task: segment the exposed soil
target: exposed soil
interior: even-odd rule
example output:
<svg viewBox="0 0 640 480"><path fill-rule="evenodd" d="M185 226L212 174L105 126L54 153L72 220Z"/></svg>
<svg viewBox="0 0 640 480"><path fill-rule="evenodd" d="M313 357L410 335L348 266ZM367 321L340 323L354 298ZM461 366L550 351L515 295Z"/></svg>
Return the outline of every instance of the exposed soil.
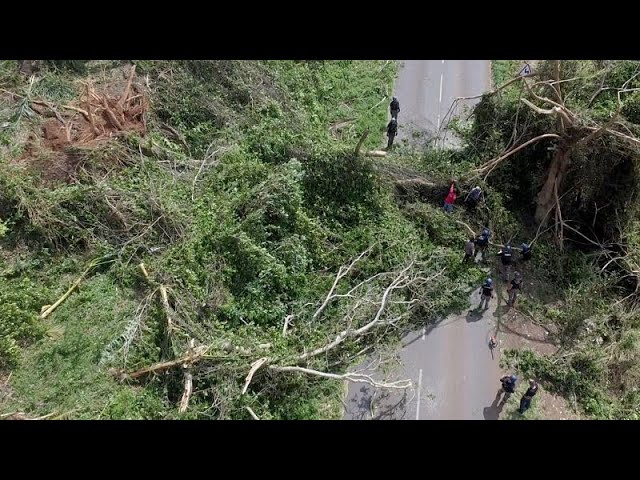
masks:
<svg viewBox="0 0 640 480"><path fill-rule="evenodd" d="M132 132L144 135L147 129L145 115L148 109L148 104L142 87L135 82L135 66L123 71L123 81L115 85L111 82L102 86L97 92L90 81L81 82L84 86L84 92L73 104L57 105L39 100L31 101L30 108L44 119L39 130L30 135L23 154L16 162L23 163L31 170L41 175L45 183L65 182L69 183L75 181L75 176L87 155L82 155L82 150L92 149L114 138Z"/></svg>
<svg viewBox="0 0 640 480"><path fill-rule="evenodd" d="M500 292L501 302L497 338L501 351L512 349L528 349L542 356L551 356L557 351L559 346L554 339L554 333L551 327L543 327L535 323L531 319L516 308L507 309L506 304L507 295L504 289ZM549 420L574 420L582 418L576 410L576 407L564 398L546 391L541 384L534 400L539 418ZM513 371L503 369L504 375L513 373ZM522 384L528 380L522 377Z"/></svg>

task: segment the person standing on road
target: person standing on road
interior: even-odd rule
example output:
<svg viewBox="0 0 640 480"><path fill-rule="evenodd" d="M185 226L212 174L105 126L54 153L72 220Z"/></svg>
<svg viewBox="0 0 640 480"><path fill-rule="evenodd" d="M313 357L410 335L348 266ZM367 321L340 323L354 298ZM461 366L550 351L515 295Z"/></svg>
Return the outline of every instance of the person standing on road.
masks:
<svg viewBox="0 0 640 480"><path fill-rule="evenodd" d="M522 243L521 246L521 260L523 261L527 261L531 259L532 253L531 247L530 245L526 243Z"/></svg>
<svg viewBox="0 0 640 480"><path fill-rule="evenodd" d="M467 242L465 242L464 246L464 250L465 254L464 256L463 263L467 264L469 260L474 259L475 259L475 244L474 240L475 240L473 236L471 236Z"/></svg>
<svg viewBox="0 0 640 480"><path fill-rule="evenodd" d="M394 96L390 104L390 109L391 117L396 119L397 120L399 112L400 112L400 107L398 99Z"/></svg>
<svg viewBox="0 0 640 480"><path fill-rule="evenodd" d="M503 398L501 403L505 404L510 397L515 391L517 380L517 376L513 375L504 375L500 380L502 386L498 391L496 397L496 401L503 393L505 394Z"/></svg>
<svg viewBox="0 0 640 480"><path fill-rule="evenodd" d="M398 127L397 120L394 118L392 118L387 126L387 130L388 142L387 149L391 149L394 141L395 136L397 135L397 131Z"/></svg>
<svg viewBox="0 0 640 480"><path fill-rule="evenodd" d="M514 274L514 279L511 281L507 291L508 291L508 300L507 305L510 307L514 307L517 299L518 293L522 290L523 280L521 273L517 270Z"/></svg>
<svg viewBox="0 0 640 480"><path fill-rule="evenodd" d="M493 286L491 278L487 278L483 284L481 288L481 300L480 304L479 309L483 309L483 304L485 304L485 309L488 309L490 299L493 298Z"/></svg>
<svg viewBox="0 0 640 480"><path fill-rule="evenodd" d="M519 413L522 414L530 407L532 399L538 391L538 384L533 379L529 379L529 388L522 397L520 401Z"/></svg>

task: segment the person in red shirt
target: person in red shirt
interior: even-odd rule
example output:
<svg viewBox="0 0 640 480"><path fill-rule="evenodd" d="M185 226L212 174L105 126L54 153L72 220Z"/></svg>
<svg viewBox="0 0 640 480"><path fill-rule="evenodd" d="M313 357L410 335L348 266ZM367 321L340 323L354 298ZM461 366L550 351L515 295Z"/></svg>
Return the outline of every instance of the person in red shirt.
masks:
<svg viewBox="0 0 640 480"><path fill-rule="evenodd" d="M448 213L452 213L453 211L454 203L457 197L455 182L452 182L450 186L449 192L444 201L444 211Z"/></svg>

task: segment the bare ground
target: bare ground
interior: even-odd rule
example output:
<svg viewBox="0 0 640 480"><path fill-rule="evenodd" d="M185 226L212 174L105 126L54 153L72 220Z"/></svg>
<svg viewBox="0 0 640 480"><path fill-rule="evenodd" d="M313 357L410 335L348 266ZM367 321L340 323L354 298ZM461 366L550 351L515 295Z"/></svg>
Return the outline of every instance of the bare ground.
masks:
<svg viewBox="0 0 640 480"><path fill-rule="evenodd" d="M535 323L531 319L516 308L507 309L506 304L507 295L503 288L500 294L501 298L500 315L497 325L497 333L496 338L499 343L499 348L503 351L511 349L525 349L530 350L541 356L551 356L557 351L558 347L553 337L553 332ZM504 413L500 418L517 419L576 420L582 418L574 405L564 398L546 391L541 384L532 404L532 409L521 416L515 411L528 379L522 378L517 394L507 406ZM512 370L503 369L503 374L513 373Z"/></svg>

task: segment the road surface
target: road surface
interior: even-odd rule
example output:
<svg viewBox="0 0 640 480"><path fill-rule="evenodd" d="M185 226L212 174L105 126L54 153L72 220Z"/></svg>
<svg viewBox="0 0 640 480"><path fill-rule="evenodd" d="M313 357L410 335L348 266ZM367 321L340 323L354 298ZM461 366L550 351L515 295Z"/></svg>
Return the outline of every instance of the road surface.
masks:
<svg viewBox="0 0 640 480"><path fill-rule="evenodd" d="M398 118L399 130L396 142L406 141L415 145L422 146L435 138L440 132L440 140L446 142L445 146L455 144L456 140L446 128L447 120L451 118L450 109L456 97L465 97L479 95L490 89L490 61L470 61L428 60L418 61L403 61L395 86L395 96L399 99L401 111ZM454 113L460 114L477 100L458 101Z"/></svg>
<svg viewBox="0 0 640 480"><path fill-rule="evenodd" d="M378 390L368 385L349 383L345 403L345 419L494 419L499 415L494 401L499 385L499 346L492 356L488 346L490 336L495 330L497 302L495 298L485 312L467 311L453 315L439 322L427 324L421 329L406 336L397 355L400 365L384 377L388 381L411 378L415 387L413 391ZM447 114L455 98L479 95L490 88L490 61L459 61L431 60L427 61L405 61L399 72L395 87L395 95L400 101L399 132L396 141L402 141L420 147L438 137L440 145L455 145L457 141L446 128ZM362 371L382 379L381 369L363 364ZM473 309L479 302L479 295L477 290L470 294ZM456 113L461 113L465 108L461 104ZM466 101L465 105L470 105L474 101Z"/></svg>

